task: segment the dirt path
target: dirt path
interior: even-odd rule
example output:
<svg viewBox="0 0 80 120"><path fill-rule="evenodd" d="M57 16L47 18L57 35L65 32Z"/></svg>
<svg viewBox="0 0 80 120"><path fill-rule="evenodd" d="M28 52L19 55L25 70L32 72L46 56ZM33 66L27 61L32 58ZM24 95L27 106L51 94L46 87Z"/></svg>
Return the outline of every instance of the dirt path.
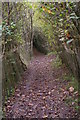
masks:
<svg viewBox="0 0 80 120"><path fill-rule="evenodd" d="M66 69L65 67L58 69L59 70L54 69L52 70L50 63L55 58L54 54L53 56L47 56L40 54L39 57L37 53L37 57L35 56L30 63L28 67L27 71L25 71L23 79L18 85L15 91L14 97L13 95L8 101L6 105L6 117L17 118L25 117L34 118L47 118L45 117L52 118L70 118L76 116L76 114L72 107L69 106L65 104L65 97L69 95L69 93L65 88L67 84L67 82L64 82L62 79L62 75L65 73Z"/></svg>

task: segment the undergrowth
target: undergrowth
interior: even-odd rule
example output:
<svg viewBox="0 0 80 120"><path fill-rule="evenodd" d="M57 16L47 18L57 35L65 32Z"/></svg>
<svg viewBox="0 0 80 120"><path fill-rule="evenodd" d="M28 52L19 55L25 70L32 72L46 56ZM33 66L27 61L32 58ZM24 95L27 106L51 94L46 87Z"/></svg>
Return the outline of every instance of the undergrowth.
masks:
<svg viewBox="0 0 80 120"><path fill-rule="evenodd" d="M62 77L62 79L65 83L67 80L68 85L67 83L66 90L70 91L69 90L69 88L72 87L74 88L74 90L72 94L67 97L66 98L65 100L66 104L73 106L76 111L78 112L80 108L80 105L79 107L78 102L80 102L80 98L78 97L79 96L74 93L78 93L79 87L78 89L79 84L77 78L72 75L74 74L70 73L70 70L67 75L67 72L65 75L65 71ZM59 68L63 65L62 62L62 61L56 53L57 52L51 52L47 55L51 55L54 54L55 56L55 53L57 57L51 62L51 66L58 69Z"/></svg>
<svg viewBox="0 0 80 120"><path fill-rule="evenodd" d="M55 59L53 59L52 63L51 61L51 66L55 68L60 68L62 65L62 61L59 57L58 54Z"/></svg>
<svg viewBox="0 0 80 120"><path fill-rule="evenodd" d="M49 52L47 55L49 56L50 55L57 55L57 52L55 51L51 51L53 52Z"/></svg>
<svg viewBox="0 0 80 120"><path fill-rule="evenodd" d="M77 79L71 74L68 75L68 74L64 75L63 76L63 80L65 81L63 82L68 81L68 83L66 87L66 88L68 91L71 86L72 88L73 86L74 90L65 100L66 104L73 106L76 111L78 112L80 108L80 105L79 107L78 103L80 100L78 96L79 93L77 92L79 92L78 89L79 84ZM76 93L77 93L77 94L76 95Z"/></svg>

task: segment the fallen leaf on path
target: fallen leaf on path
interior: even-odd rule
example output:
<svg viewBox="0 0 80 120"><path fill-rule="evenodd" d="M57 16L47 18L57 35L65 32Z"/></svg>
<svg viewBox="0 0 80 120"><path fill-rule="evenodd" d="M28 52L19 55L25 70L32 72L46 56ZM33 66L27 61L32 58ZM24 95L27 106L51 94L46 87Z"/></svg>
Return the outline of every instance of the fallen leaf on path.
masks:
<svg viewBox="0 0 80 120"><path fill-rule="evenodd" d="M48 116L49 115L45 115L41 118L47 118Z"/></svg>
<svg viewBox="0 0 80 120"><path fill-rule="evenodd" d="M15 95L18 97L20 97L20 94Z"/></svg>
<svg viewBox="0 0 80 120"><path fill-rule="evenodd" d="M25 95L20 96L23 98L25 98Z"/></svg>
<svg viewBox="0 0 80 120"><path fill-rule="evenodd" d="M48 94L50 95L51 93L49 90Z"/></svg>
<svg viewBox="0 0 80 120"><path fill-rule="evenodd" d="M17 92L18 92L21 90L19 89L14 90Z"/></svg>
<svg viewBox="0 0 80 120"><path fill-rule="evenodd" d="M33 104L31 103L27 104L30 106L33 106Z"/></svg>
<svg viewBox="0 0 80 120"><path fill-rule="evenodd" d="M69 89L70 92L73 92L74 90L73 86L72 88L71 86Z"/></svg>
<svg viewBox="0 0 80 120"><path fill-rule="evenodd" d="M46 98L44 95L43 99L45 100Z"/></svg>
<svg viewBox="0 0 80 120"><path fill-rule="evenodd" d="M37 104L33 106L33 109L37 109L36 108L38 104Z"/></svg>
<svg viewBox="0 0 80 120"><path fill-rule="evenodd" d="M10 109L11 107L12 106L7 106L7 109Z"/></svg>
<svg viewBox="0 0 80 120"><path fill-rule="evenodd" d="M62 88L59 89L64 92L64 89Z"/></svg>

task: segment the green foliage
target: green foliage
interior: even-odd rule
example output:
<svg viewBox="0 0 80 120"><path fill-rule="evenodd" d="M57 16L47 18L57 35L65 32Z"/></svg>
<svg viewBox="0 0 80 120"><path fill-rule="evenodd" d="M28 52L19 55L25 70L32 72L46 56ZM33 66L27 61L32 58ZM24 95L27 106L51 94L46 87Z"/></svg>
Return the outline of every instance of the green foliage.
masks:
<svg viewBox="0 0 80 120"><path fill-rule="evenodd" d="M10 36L14 34L14 29L15 31L16 27L15 23L11 22L9 26L6 22L7 21L3 21L2 23L2 27L3 29L2 30L3 34L7 35L5 36Z"/></svg>
<svg viewBox="0 0 80 120"><path fill-rule="evenodd" d="M9 54L5 56L8 56L4 59L3 60L3 66L5 70L3 73L3 75L5 79L3 79L3 95L5 98L4 97L4 102L9 98L7 97L11 97L9 96L14 94L14 88L17 82L21 79L21 75L23 71L24 70L19 57L18 53L9 53Z"/></svg>
<svg viewBox="0 0 80 120"><path fill-rule="evenodd" d="M16 33L15 36L15 40L16 38L17 43L22 44L23 42L22 38L20 33Z"/></svg>
<svg viewBox="0 0 80 120"><path fill-rule="evenodd" d="M62 78L65 82L65 80L68 81L67 89L69 89L71 86L74 87L74 91L78 91L78 86L79 84L77 79L70 73L67 74L62 76L64 77Z"/></svg>
<svg viewBox="0 0 80 120"><path fill-rule="evenodd" d="M57 54L57 57L52 61L51 66L55 68L60 68L62 65L62 61Z"/></svg>
<svg viewBox="0 0 80 120"><path fill-rule="evenodd" d="M74 40L72 39L68 40L66 43L68 44L72 42Z"/></svg>
<svg viewBox="0 0 80 120"><path fill-rule="evenodd" d="M35 30L33 40L33 44L37 49L39 51L45 54L47 54L48 50L48 46L47 43L46 38L43 34L43 33L37 30Z"/></svg>
<svg viewBox="0 0 80 120"><path fill-rule="evenodd" d="M2 35L2 25L0 25L0 38Z"/></svg>
<svg viewBox="0 0 80 120"><path fill-rule="evenodd" d="M0 32L2 29L2 25L0 25Z"/></svg>
<svg viewBox="0 0 80 120"><path fill-rule="evenodd" d="M72 105L73 102L74 104L74 109L78 112L80 108L80 106L78 104L78 98L72 98L71 95L68 99L67 97L65 102L67 103L65 104Z"/></svg>
<svg viewBox="0 0 80 120"><path fill-rule="evenodd" d="M70 82L69 81L69 86L73 86L76 92L77 90L78 92L78 82L74 76L72 76Z"/></svg>
<svg viewBox="0 0 80 120"><path fill-rule="evenodd" d="M78 97L78 95L77 97L75 93L78 92L79 88L78 90L79 84L77 79L76 81L76 78L72 75L74 74L68 73L62 76L64 77L62 78L64 82L67 81L68 81L68 83L66 87L66 91L67 89L69 92L69 88L72 87L74 88L74 90L71 96L70 94L68 97L67 96L65 100L66 104L71 105L72 107L72 103L74 108L77 112L79 108L78 101L80 101Z"/></svg>
<svg viewBox="0 0 80 120"><path fill-rule="evenodd" d="M31 31L30 27L31 25L31 21L30 10L32 9L32 5L30 4L25 3L13 2L3 2L2 5L2 18L3 16L2 26L0 26L0 30L2 30L2 38L3 60L3 96L4 98L3 103L7 100L10 95L14 94L14 88L16 83L21 79L21 75L24 70L24 66L26 65L22 64L22 62L19 53L21 52L19 51L18 51L21 45L23 45L23 42L28 41L26 42L30 43L31 35Z"/></svg>
<svg viewBox="0 0 80 120"><path fill-rule="evenodd" d="M35 11L33 20L34 26L38 26L37 28L41 30L39 31L42 31L47 38L51 50L55 50L54 49L62 56L63 61L65 60L64 55L63 57L64 51L65 50L67 54L68 51L71 55L71 53L75 53L75 50L77 50L77 52L78 52L78 49L75 43L76 43L78 37L78 43L79 41L79 35L78 33L80 33L80 32L76 32L79 31L80 24L79 19L80 16L79 15L75 10L75 8L77 12L79 8L78 6L80 6L75 3L71 2L63 3L65 2L57 3L49 3L51 2L46 3L42 2L41 4L39 3L37 3L37 5L39 9L36 9L39 11ZM72 61L69 59L68 57L69 61ZM80 66L79 64L78 62L78 66ZM75 25L76 27L75 29ZM76 28L77 28L77 29L76 31ZM76 53L78 54L79 54L79 53ZM66 31L68 32L65 32ZM70 63L71 65L71 62ZM80 70L80 67L79 68Z"/></svg>
<svg viewBox="0 0 80 120"><path fill-rule="evenodd" d="M50 55L57 55L57 52L55 51L51 51L53 52L49 52L47 55L49 56Z"/></svg>

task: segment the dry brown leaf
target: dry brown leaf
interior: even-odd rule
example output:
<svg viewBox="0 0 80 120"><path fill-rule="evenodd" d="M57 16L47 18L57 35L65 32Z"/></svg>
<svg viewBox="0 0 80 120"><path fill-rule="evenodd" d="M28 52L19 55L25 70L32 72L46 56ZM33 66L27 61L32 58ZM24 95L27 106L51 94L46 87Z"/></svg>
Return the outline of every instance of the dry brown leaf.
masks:
<svg viewBox="0 0 80 120"><path fill-rule="evenodd" d="M45 100L46 97L44 95L43 99Z"/></svg>
<svg viewBox="0 0 80 120"><path fill-rule="evenodd" d="M31 103L27 104L30 106L33 106L33 104Z"/></svg>
<svg viewBox="0 0 80 120"><path fill-rule="evenodd" d="M41 118L47 118L48 116L49 115L45 115Z"/></svg>
<svg viewBox="0 0 80 120"><path fill-rule="evenodd" d="M69 92L73 92L74 90L73 86L72 88L71 86L69 89Z"/></svg>

